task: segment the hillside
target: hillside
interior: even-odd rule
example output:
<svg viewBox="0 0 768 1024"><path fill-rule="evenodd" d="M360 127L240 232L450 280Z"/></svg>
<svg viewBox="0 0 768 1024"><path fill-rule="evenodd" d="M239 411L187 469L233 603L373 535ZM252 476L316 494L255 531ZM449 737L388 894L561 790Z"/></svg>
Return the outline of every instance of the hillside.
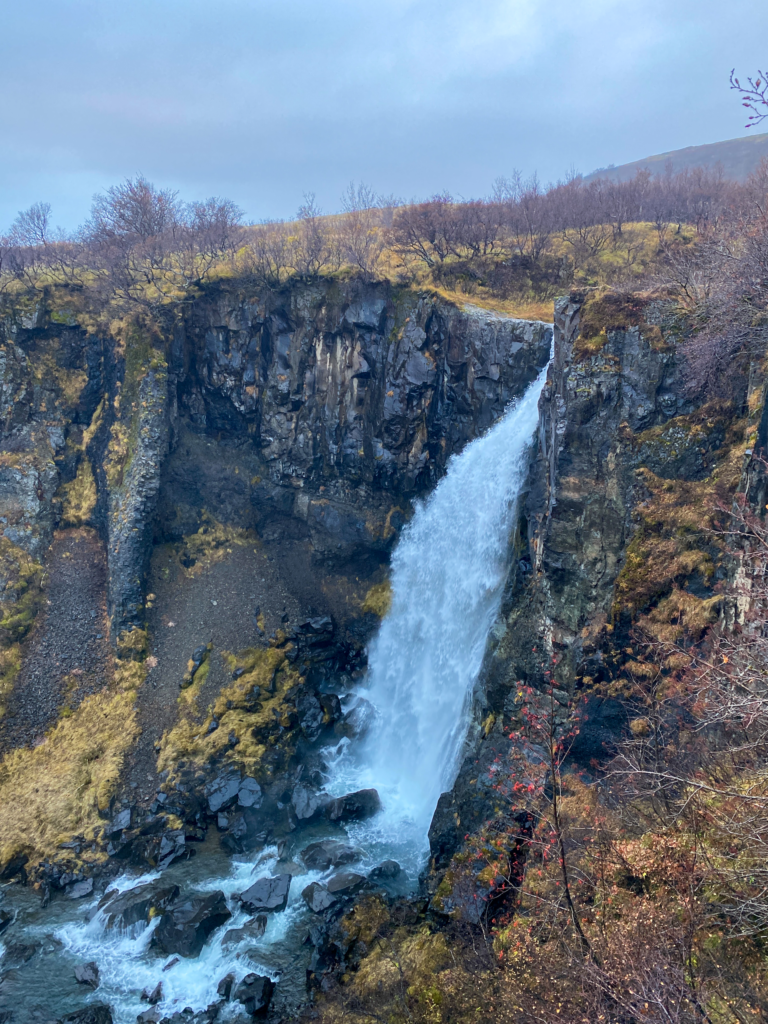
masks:
<svg viewBox="0 0 768 1024"><path fill-rule="evenodd" d="M647 169L656 174L662 173L669 160L675 172L696 168L712 170L721 165L725 176L731 179L741 181L756 169L762 159L768 157L768 132L706 145L688 147L651 156L615 167L599 168L584 178L587 182L601 178L609 178L616 181L629 181L639 170Z"/></svg>

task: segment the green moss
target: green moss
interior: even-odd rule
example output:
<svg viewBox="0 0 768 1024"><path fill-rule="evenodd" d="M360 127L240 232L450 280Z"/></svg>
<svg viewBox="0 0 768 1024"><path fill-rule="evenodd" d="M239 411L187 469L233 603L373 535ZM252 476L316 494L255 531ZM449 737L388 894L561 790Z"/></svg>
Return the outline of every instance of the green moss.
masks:
<svg viewBox="0 0 768 1024"><path fill-rule="evenodd" d="M62 525L73 527L83 526L88 523L95 507L97 499L97 492L95 480L89 459L84 455L80 461L75 479L61 488L61 492L63 500L62 513Z"/></svg>
<svg viewBox="0 0 768 1024"><path fill-rule="evenodd" d="M296 725L295 705L287 697L289 691L303 681L287 660L285 648L271 647L259 650L249 649L237 656L224 653L225 660L234 668L243 668L245 672L222 690L202 723L195 720L189 706L177 725L163 735L158 761L158 770L169 770L172 776L181 761L204 765L222 758L237 765L255 777L267 781L269 774L264 757L280 741L284 757L290 756L291 744L284 734ZM215 718L219 727L209 733L209 727ZM231 746L230 735L236 739L236 746ZM254 698L255 687L259 688L258 700Z"/></svg>
<svg viewBox="0 0 768 1024"><path fill-rule="evenodd" d="M148 645L148 638L146 630L134 627L130 630L125 630L117 637L116 646L121 659L139 661L143 659L147 651Z"/></svg>

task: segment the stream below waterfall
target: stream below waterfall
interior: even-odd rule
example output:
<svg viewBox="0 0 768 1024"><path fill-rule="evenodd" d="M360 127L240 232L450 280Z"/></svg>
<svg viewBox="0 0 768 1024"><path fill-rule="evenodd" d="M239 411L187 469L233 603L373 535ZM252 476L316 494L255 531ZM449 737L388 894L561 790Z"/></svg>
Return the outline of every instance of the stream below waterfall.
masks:
<svg viewBox="0 0 768 1024"><path fill-rule="evenodd" d="M387 888L394 895L416 890L429 853L428 831L440 794L453 786L472 717L472 693L480 670L490 629L498 612L509 559L509 537L516 513L516 500L525 480L545 370L500 421L451 460L445 475L428 498L419 503L391 558L392 605L370 647L367 675L358 687L341 698L347 710L355 706L366 727L356 740L345 739L323 751L326 770L325 788L332 797L369 787L378 790L383 808L375 817L346 826L346 837L360 852L351 868L364 875L386 860L396 860L404 870ZM214 829L193 858L163 871L163 883L177 883L184 895L224 891L233 915L211 935L198 958L180 960L164 971L172 957L158 955L149 945L160 916L130 932L105 931L103 915L95 912L99 896L78 900L56 899L45 909L32 891L9 886L1 907L14 910L17 918L0 943L0 1021L49 1022L90 1002L109 1003L116 1024L133 1024L138 1014L149 1009L140 992L163 981L157 1020L189 1007L199 1012L218 1000L217 985L227 973L268 975L277 982L273 1005L284 1012L306 999L306 972L310 951L304 940L314 916L300 894L310 882L327 880L332 871L306 871L298 855L309 843L328 838L345 839L345 831L326 823L298 830L281 846L230 859L219 848ZM293 875L286 910L270 914L264 936L223 947L225 930L240 927L249 916L233 898L260 877L282 873ZM101 984L93 994L74 980L74 967L90 961L98 963ZM123 875L109 887L125 890L159 875ZM222 1007L217 1020L242 1019L242 1007L234 1003Z"/></svg>

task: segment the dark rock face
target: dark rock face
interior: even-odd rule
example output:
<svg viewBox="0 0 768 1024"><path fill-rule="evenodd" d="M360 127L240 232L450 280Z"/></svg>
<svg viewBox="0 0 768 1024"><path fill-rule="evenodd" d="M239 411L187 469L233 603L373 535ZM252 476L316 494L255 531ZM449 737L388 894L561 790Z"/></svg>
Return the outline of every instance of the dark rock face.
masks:
<svg viewBox="0 0 768 1024"><path fill-rule="evenodd" d="M164 912L178 897L180 888L176 885L160 887L156 883L148 882L118 894L108 891L99 903L99 909L103 912L106 929L116 928L126 929L139 922L148 923L153 915Z"/></svg>
<svg viewBox="0 0 768 1024"><path fill-rule="evenodd" d="M240 899L247 910L252 913L266 913L283 911L286 907L291 883L291 874L281 874L274 877L265 877L257 881L240 895Z"/></svg>
<svg viewBox="0 0 768 1024"><path fill-rule="evenodd" d="M143 625L144 579L151 549L152 523L160 485L160 472L169 442L169 428L167 410L167 390L165 373L159 370L148 369L139 386L136 447L120 483L110 490L108 526L109 605L114 635L118 636L122 630Z"/></svg>
<svg viewBox="0 0 768 1024"><path fill-rule="evenodd" d="M327 805L326 814L330 821L341 823L361 820L373 816L381 810L381 803L377 791L373 789L365 789L333 800Z"/></svg>
<svg viewBox="0 0 768 1024"><path fill-rule="evenodd" d="M167 954L175 953L188 958L198 957L209 935L231 917L224 895L220 890L202 897L190 897L175 905L165 913L153 936L153 944Z"/></svg>

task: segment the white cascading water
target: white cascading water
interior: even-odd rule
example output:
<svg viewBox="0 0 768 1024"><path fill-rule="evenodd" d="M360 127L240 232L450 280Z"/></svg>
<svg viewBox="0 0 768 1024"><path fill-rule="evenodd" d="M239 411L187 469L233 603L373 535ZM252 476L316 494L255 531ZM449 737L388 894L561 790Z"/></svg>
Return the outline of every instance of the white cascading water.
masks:
<svg viewBox="0 0 768 1024"><path fill-rule="evenodd" d="M508 557L508 543L518 495L526 475L530 444L538 421L538 401L547 374L545 369L522 397L493 428L451 459L447 472L428 499L419 505L393 553L391 569L392 605L371 648L366 683L358 693L375 708L375 717L364 739L343 748L331 770L333 792L339 794L354 788L375 787L385 808L374 820L353 830L358 843L386 849L412 872L421 868L428 845L428 831L440 794L452 788L469 724L472 691L480 670L489 631L499 610Z"/></svg>

